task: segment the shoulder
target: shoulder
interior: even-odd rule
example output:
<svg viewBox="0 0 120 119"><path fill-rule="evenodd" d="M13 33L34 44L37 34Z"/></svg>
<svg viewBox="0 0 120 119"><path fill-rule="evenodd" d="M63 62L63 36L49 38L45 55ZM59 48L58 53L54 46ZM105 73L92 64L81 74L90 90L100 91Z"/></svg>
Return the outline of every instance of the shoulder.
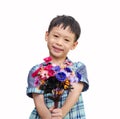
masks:
<svg viewBox="0 0 120 119"><path fill-rule="evenodd" d="M78 62L73 62L73 66L77 68L80 67L86 67L84 63L80 61L76 61Z"/></svg>
<svg viewBox="0 0 120 119"><path fill-rule="evenodd" d="M41 65L42 64L37 64L33 66L32 66L30 70L29 71L29 72L33 72L38 69Z"/></svg>
<svg viewBox="0 0 120 119"><path fill-rule="evenodd" d="M74 61L70 60L67 56L67 61L71 63L72 64L71 67L74 71L78 69L84 69L85 68L86 70L86 66L83 62L79 61Z"/></svg>
<svg viewBox="0 0 120 119"><path fill-rule="evenodd" d="M33 73L34 72L38 69L43 65L44 65L44 61L43 63L37 64L31 67L31 70L30 68L29 73Z"/></svg>
<svg viewBox="0 0 120 119"><path fill-rule="evenodd" d="M79 67L83 66L84 68L85 64L83 62L79 61L74 61L70 60L67 56L67 61L71 63L72 63L73 67Z"/></svg>
<svg viewBox="0 0 120 119"><path fill-rule="evenodd" d="M86 65L82 62L80 61L76 61L78 62L73 62L72 68L75 70L81 70L86 69Z"/></svg>

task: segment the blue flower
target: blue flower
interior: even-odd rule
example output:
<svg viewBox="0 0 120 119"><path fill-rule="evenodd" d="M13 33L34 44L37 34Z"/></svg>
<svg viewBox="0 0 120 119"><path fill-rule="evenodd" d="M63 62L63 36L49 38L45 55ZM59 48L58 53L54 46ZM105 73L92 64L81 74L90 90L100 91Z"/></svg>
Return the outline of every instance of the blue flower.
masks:
<svg viewBox="0 0 120 119"><path fill-rule="evenodd" d="M65 71L70 72L71 72L73 71L69 68L67 67L66 66Z"/></svg>
<svg viewBox="0 0 120 119"><path fill-rule="evenodd" d="M60 81L62 82L63 81L66 79L66 74L64 72L60 72L56 74L56 78Z"/></svg>

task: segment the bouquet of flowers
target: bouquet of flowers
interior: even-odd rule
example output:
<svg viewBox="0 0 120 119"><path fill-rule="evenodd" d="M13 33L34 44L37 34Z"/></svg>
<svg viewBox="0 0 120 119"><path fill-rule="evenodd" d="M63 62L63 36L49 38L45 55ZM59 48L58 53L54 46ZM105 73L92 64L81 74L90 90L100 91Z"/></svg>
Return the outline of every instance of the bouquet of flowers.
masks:
<svg viewBox="0 0 120 119"><path fill-rule="evenodd" d="M54 101L54 105L56 109L58 106L58 102L60 98L64 91L65 90L72 91L70 90L74 88L72 87L71 83L74 82L78 82L81 78L81 74L79 72L75 72L69 67L73 65L73 64L67 60L65 62L63 66L53 65L51 62L51 57L46 57L48 58L44 58L45 63L44 63L34 72L33 72L32 76L35 78L34 85L40 89L45 91L43 92L46 93L50 93L53 95L49 97L49 98Z"/></svg>

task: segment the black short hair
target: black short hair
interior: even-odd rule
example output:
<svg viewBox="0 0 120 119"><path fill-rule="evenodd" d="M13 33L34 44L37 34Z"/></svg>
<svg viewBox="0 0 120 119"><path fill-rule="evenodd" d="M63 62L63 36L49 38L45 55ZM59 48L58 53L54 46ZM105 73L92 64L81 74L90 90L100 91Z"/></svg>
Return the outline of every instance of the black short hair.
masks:
<svg viewBox="0 0 120 119"><path fill-rule="evenodd" d="M64 29L69 26L71 31L75 34L75 41L77 41L80 36L81 32L81 29L79 24L72 16L62 15L61 16L59 15L55 17L55 19L54 17L50 23L49 27L48 28L48 32L50 32L51 31L53 27L58 26L60 26L62 24Z"/></svg>

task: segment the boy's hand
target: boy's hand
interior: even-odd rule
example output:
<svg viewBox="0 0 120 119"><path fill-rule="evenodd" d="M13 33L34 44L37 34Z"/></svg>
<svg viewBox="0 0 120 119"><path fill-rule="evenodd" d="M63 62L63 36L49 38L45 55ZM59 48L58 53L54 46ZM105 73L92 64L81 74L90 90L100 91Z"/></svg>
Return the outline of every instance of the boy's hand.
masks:
<svg viewBox="0 0 120 119"><path fill-rule="evenodd" d="M62 109L58 108L51 107L49 110L50 110L51 114L51 119L62 119L63 115L62 114Z"/></svg>

